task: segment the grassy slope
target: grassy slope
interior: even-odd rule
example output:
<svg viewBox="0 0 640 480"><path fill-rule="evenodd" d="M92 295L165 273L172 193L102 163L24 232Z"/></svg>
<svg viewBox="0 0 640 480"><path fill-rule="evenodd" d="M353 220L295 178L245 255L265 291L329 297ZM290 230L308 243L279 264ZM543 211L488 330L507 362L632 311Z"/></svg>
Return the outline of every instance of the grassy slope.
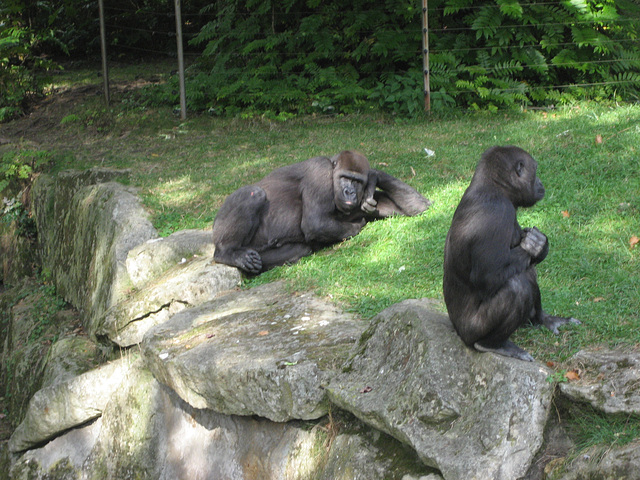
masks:
<svg viewBox="0 0 640 480"><path fill-rule="evenodd" d="M57 168L99 165L133 168L132 184L138 186L158 228L165 235L182 228L208 228L224 198L236 188L259 179L274 168L318 155L330 156L343 149L358 149L368 156L372 164L408 182L435 203L425 214L415 218L395 218L369 224L358 237L303 260L297 265L276 269L252 281L250 285L282 278L291 279L296 289L313 288L367 317L402 299L424 297L441 298L443 244L453 212L469 181L482 150L496 144L515 144L531 152L539 163L539 174L547 190L547 197L533 208L519 212L522 226L538 226L551 240L550 254L538 269L544 305L548 312L580 318L584 326L566 329L558 338L543 330L524 329L513 338L540 360L561 361L579 349L600 343L638 345L640 327L640 246L630 249L629 240L635 235L640 236L640 106L601 106L589 103L555 112L510 113L437 116L407 122L369 115L340 118L297 119L282 124L259 120L217 119L201 115L181 122L168 111L142 110L116 90L111 110L105 110L96 95L68 106L47 148L70 152ZM80 71L62 78L90 84L101 81ZM115 71L116 82L132 73ZM424 147L437 152L431 158L425 154Z"/></svg>

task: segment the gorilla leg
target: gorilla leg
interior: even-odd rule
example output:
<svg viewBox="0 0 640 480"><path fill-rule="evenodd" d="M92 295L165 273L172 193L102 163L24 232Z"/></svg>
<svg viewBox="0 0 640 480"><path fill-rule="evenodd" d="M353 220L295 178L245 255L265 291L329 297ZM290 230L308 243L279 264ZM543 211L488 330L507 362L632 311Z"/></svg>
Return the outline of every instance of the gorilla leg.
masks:
<svg viewBox="0 0 640 480"><path fill-rule="evenodd" d="M568 323L573 324L581 324L580 320L570 317L564 317L549 315L542 309L541 300L541 294L536 280L532 285L534 298L534 311L532 312L531 323L534 325L543 325L550 330L556 335L559 335L558 327L559 327Z"/></svg>
<svg viewBox="0 0 640 480"><path fill-rule="evenodd" d="M258 274L262 268L262 260L260 255L256 250L247 247L251 242L260 224L267 205L266 192L260 187L250 185L238 189L228 197L220 209L215 219L213 227L213 238L215 247L214 258L216 262L234 266L252 274Z"/></svg>
<svg viewBox="0 0 640 480"><path fill-rule="evenodd" d="M310 255L313 251L309 245L302 243L289 243L278 247L266 250L261 252L262 260L262 271L265 271L277 266L283 265L289 263L295 263L303 257Z"/></svg>
<svg viewBox="0 0 640 480"><path fill-rule="evenodd" d="M481 305L471 323L478 326L475 339L469 337L469 343L472 343L477 350L485 352L492 352L502 355L516 358L527 361L533 361L533 357L523 349L511 342L509 338L520 326L530 320L536 304L535 293L537 289L536 273L534 268L529 268L524 272L511 278L503 288L498 291L496 295L484 301Z"/></svg>

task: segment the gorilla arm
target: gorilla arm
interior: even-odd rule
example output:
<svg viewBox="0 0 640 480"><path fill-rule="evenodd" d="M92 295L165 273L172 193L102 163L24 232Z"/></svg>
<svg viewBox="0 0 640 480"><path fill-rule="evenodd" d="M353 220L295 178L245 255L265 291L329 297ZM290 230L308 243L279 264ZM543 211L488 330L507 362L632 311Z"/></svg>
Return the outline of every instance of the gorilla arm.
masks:
<svg viewBox="0 0 640 480"><path fill-rule="evenodd" d="M531 265L531 255L519 244L513 245L513 236L519 236L519 229L515 220L515 210L511 203L504 199L492 199L489 205L480 205L476 203L465 210L467 218L458 220L458 225L462 225L462 231L457 235L461 242L458 251L462 253L466 250L469 254L471 262L468 278L475 291L484 299L492 297L513 277L522 273Z"/></svg>
<svg viewBox="0 0 640 480"><path fill-rule="evenodd" d="M384 218L393 215L401 215L412 216L417 215L425 211L431 204L431 202L407 184L387 173L379 170L370 169L368 181L363 201L361 207L364 212L375 218Z"/></svg>

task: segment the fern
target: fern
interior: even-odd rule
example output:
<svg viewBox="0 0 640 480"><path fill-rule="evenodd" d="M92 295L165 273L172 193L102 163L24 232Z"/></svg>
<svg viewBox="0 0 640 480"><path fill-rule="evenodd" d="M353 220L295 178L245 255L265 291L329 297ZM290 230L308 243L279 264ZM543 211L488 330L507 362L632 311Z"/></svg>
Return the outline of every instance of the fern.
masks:
<svg viewBox="0 0 640 480"><path fill-rule="evenodd" d="M215 16L191 42L203 47L203 55L190 70L187 83L189 107L230 113L264 111L281 119L295 113L348 113L371 106L402 115L412 115L422 110L424 100L421 46L421 14L419 6L409 0L376 2L368 0L287 0L280 2L257 0L235 0L231 2L219 1L206 9ZM455 106L466 108L518 108L524 104L554 104L571 102L584 96L636 99L640 91L636 76L640 74L640 7L629 1L602 0L545 2L522 2L518 0L435 0L429 2L431 99L435 108ZM165 93L149 93L149 98L177 102L174 82L165 87ZM572 84L608 84L589 90L566 87Z"/></svg>

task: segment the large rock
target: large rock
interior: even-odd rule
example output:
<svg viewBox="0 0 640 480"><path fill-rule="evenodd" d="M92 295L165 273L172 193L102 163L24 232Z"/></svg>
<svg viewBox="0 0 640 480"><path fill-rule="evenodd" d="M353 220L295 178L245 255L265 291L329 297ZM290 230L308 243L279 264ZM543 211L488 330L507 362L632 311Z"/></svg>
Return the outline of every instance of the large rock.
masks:
<svg viewBox="0 0 640 480"><path fill-rule="evenodd" d="M127 256L126 265L128 273L134 288L142 288L150 281L156 279L173 267L190 259L195 256L200 257L212 258L214 251L213 239L211 230L182 230L163 238L154 238L147 241L130 250Z"/></svg>
<svg viewBox="0 0 640 480"><path fill-rule="evenodd" d="M240 283L241 277L238 269L224 265L216 264L210 256L204 257L190 256L188 260L176 264L166 272L109 309L96 327L96 334L106 336L112 341L124 347L140 343L145 333L152 327L162 323L178 312L190 307L196 306L212 299L221 292L237 287Z"/></svg>
<svg viewBox="0 0 640 480"><path fill-rule="evenodd" d="M14 427L19 424L27 410L29 400L42 386L56 381L64 377L70 377L91 369L104 360L97 346L87 338L79 336L80 332L74 332L81 322L76 311L66 308L60 310L61 305L47 290L30 279L23 279L22 284L0 293L0 389L4 405L10 412L5 421L10 421Z"/></svg>
<svg viewBox="0 0 640 480"><path fill-rule="evenodd" d="M322 419L316 423L299 422L275 423L264 419L223 415L207 410L194 409L156 381L136 360L129 358L131 367L99 418L92 422L66 432L45 445L24 453L11 469L10 478L16 480L110 479L197 480L258 480L267 479L306 480L313 478L320 480L352 480L356 478L371 480L438 479L435 475L425 477L430 471L422 465L413 453L391 438L366 428L344 423L342 418L340 427L330 419Z"/></svg>
<svg viewBox="0 0 640 480"><path fill-rule="evenodd" d="M640 415L640 353L617 351L585 350L579 352L570 359L569 364L580 370L581 376L579 380L560 384L561 392L572 400L591 404L595 408L610 414L622 413Z"/></svg>
<svg viewBox="0 0 640 480"><path fill-rule="evenodd" d="M128 253L133 247L158 236L137 196L123 185L109 180L123 176L127 172L104 169L93 169L82 172L63 172L54 177L42 175L34 183L32 191L34 212L37 226L39 247L44 269L52 274L58 293L86 315L85 324L90 334L94 334L95 324L110 307L118 303L132 287L125 265Z"/></svg>
<svg viewBox="0 0 640 480"><path fill-rule="evenodd" d="M113 394L122 382L129 368L129 361L122 359L104 365L76 377L53 384L38 391L31 399L25 418L12 435L9 441L9 450L13 452L20 452L51 439L72 428L76 427L100 416Z"/></svg>
<svg viewBox="0 0 640 480"><path fill-rule="evenodd" d="M545 380L549 373L540 365L490 354L481 354L466 348L455 333L447 317L433 310L428 301L408 300L387 309L377 316L369 330L363 335L359 349L342 374L333 380L328 387L330 400L358 417L364 422L389 434L414 448L425 464L438 468L446 480L514 480L524 475L541 444L554 386Z"/></svg>
<svg viewBox="0 0 640 480"><path fill-rule="evenodd" d="M281 422L293 419L314 419L326 414L328 406L323 386L347 358L351 348L364 329L366 324L350 315L339 312L334 306L309 294L297 295L290 293L283 283L275 283L240 292L235 292L197 307L180 312L164 323L149 331L142 344L144 357L148 366L158 380L175 390L183 399L196 408L208 408L221 413L241 415L257 415Z"/></svg>

